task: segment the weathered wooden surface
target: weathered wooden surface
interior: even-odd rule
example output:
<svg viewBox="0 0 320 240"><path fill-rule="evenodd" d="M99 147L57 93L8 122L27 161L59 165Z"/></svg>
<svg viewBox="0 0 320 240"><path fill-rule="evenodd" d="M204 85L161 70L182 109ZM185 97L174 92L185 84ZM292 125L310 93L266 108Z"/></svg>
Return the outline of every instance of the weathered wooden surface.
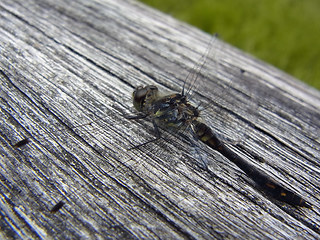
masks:
<svg viewBox="0 0 320 240"><path fill-rule="evenodd" d="M206 105L205 118L218 133L239 143L249 151L237 150L247 159L298 192L313 204L313 209L295 208L278 202L262 193L249 178L232 163L215 152L203 147L212 174L198 167L188 149L188 144L180 139L146 147L143 151L127 149L152 137L152 125L146 121L129 121L121 116L132 112L131 93L136 85L155 84L164 90L179 91L187 75L206 50L211 36L134 2L115 0L94 1L80 0L74 1L2 0L0 4L1 24L0 32L1 52L0 72L1 84L1 141L0 238L86 239L105 238L125 239L140 238L182 239L186 238L205 239L219 238L256 239L311 239L320 238L319 221L319 187L320 173L319 160L320 94L281 72L244 54L220 41L215 42L197 81L194 99ZM34 136L29 144L15 150L11 145L28 136ZM50 211L60 200L66 204L53 215ZM264 158L265 162L261 163L250 155L250 151ZM94 124L74 128L93 120Z"/></svg>

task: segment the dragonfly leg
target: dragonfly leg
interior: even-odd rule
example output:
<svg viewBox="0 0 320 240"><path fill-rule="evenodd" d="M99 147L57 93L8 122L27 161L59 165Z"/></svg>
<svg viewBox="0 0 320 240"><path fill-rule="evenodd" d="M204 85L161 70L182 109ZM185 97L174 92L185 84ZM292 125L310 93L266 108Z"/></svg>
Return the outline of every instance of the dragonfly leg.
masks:
<svg viewBox="0 0 320 240"><path fill-rule="evenodd" d="M130 120L144 119L149 115L147 115L143 113L140 113L136 115L123 115L123 117Z"/></svg>

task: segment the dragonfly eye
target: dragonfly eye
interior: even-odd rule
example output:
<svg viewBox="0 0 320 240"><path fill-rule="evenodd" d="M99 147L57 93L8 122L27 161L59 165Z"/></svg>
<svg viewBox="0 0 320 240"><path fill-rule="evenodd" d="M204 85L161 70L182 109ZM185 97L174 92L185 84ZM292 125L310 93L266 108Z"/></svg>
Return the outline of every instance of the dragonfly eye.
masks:
<svg viewBox="0 0 320 240"><path fill-rule="evenodd" d="M147 85L149 86L141 87L137 87L133 93L133 104L136 109L137 110L141 112L142 112L146 102L147 100L150 103L156 99L158 93L158 89L157 87L152 85Z"/></svg>

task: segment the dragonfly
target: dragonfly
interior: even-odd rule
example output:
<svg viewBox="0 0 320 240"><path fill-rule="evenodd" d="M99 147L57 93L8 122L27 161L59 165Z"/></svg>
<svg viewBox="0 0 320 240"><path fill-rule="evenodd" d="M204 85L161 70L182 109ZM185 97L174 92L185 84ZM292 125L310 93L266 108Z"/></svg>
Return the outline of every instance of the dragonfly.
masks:
<svg viewBox="0 0 320 240"><path fill-rule="evenodd" d="M186 130L190 130L194 137L214 150L217 151L236 165L249 177L258 185L276 199L294 206L306 207L310 208L311 204L294 192L286 188L274 179L261 170L255 167L225 144L209 126L200 120L200 112L199 107L194 106L189 100L188 94L185 93L185 85L187 80L186 79L180 93L175 93L161 96L158 89L155 85L140 86L135 89L132 95L133 103L134 108L137 110L138 114L130 116L126 115L125 118L133 120L136 119L144 119L148 118L152 121L155 138L133 147L138 148L151 142L155 142L161 138L160 128L169 129L173 129L177 131ZM18 148L29 143L30 139L26 138L13 145L14 148Z"/></svg>
<svg viewBox="0 0 320 240"><path fill-rule="evenodd" d="M234 163L244 172L257 184L274 198L278 200L294 206L311 207L310 203L297 194L283 186L264 172L255 167L231 149L222 141L218 137L208 125L199 120L200 116L200 109L192 104L184 92L184 86L181 93L175 93L163 96L159 92L158 88L154 85L148 85L146 86L140 86L135 89L132 95L134 108L138 111L138 114L131 116L125 116L129 119L142 119L149 118L152 122L153 125L155 138L136 146L138 148L144 145L158 140L162 137L159 128L179 130L185 129L183 130L189 129L196 138L214 150L217 151Z"/></svg>

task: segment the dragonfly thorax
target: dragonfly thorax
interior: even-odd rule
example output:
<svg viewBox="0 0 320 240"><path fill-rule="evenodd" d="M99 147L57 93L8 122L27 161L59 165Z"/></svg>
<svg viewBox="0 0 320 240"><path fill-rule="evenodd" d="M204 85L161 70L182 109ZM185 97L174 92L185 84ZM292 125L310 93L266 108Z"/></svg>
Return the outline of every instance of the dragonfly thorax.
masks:
<svg viewBox="0 0 320 240"><path fill-rule="evenodd" d="M139 87L134 91L133 96L133 102L136 109L141 112L149 116L154 120L157 125L165 127L175 127L179 128L188 126L195 120L199 117L199 110L191 104L188 101L186 96L182 94L177 93L164 96L160 97L158 93L158 88L152 85L149 85L145 87Z"/></svg>

